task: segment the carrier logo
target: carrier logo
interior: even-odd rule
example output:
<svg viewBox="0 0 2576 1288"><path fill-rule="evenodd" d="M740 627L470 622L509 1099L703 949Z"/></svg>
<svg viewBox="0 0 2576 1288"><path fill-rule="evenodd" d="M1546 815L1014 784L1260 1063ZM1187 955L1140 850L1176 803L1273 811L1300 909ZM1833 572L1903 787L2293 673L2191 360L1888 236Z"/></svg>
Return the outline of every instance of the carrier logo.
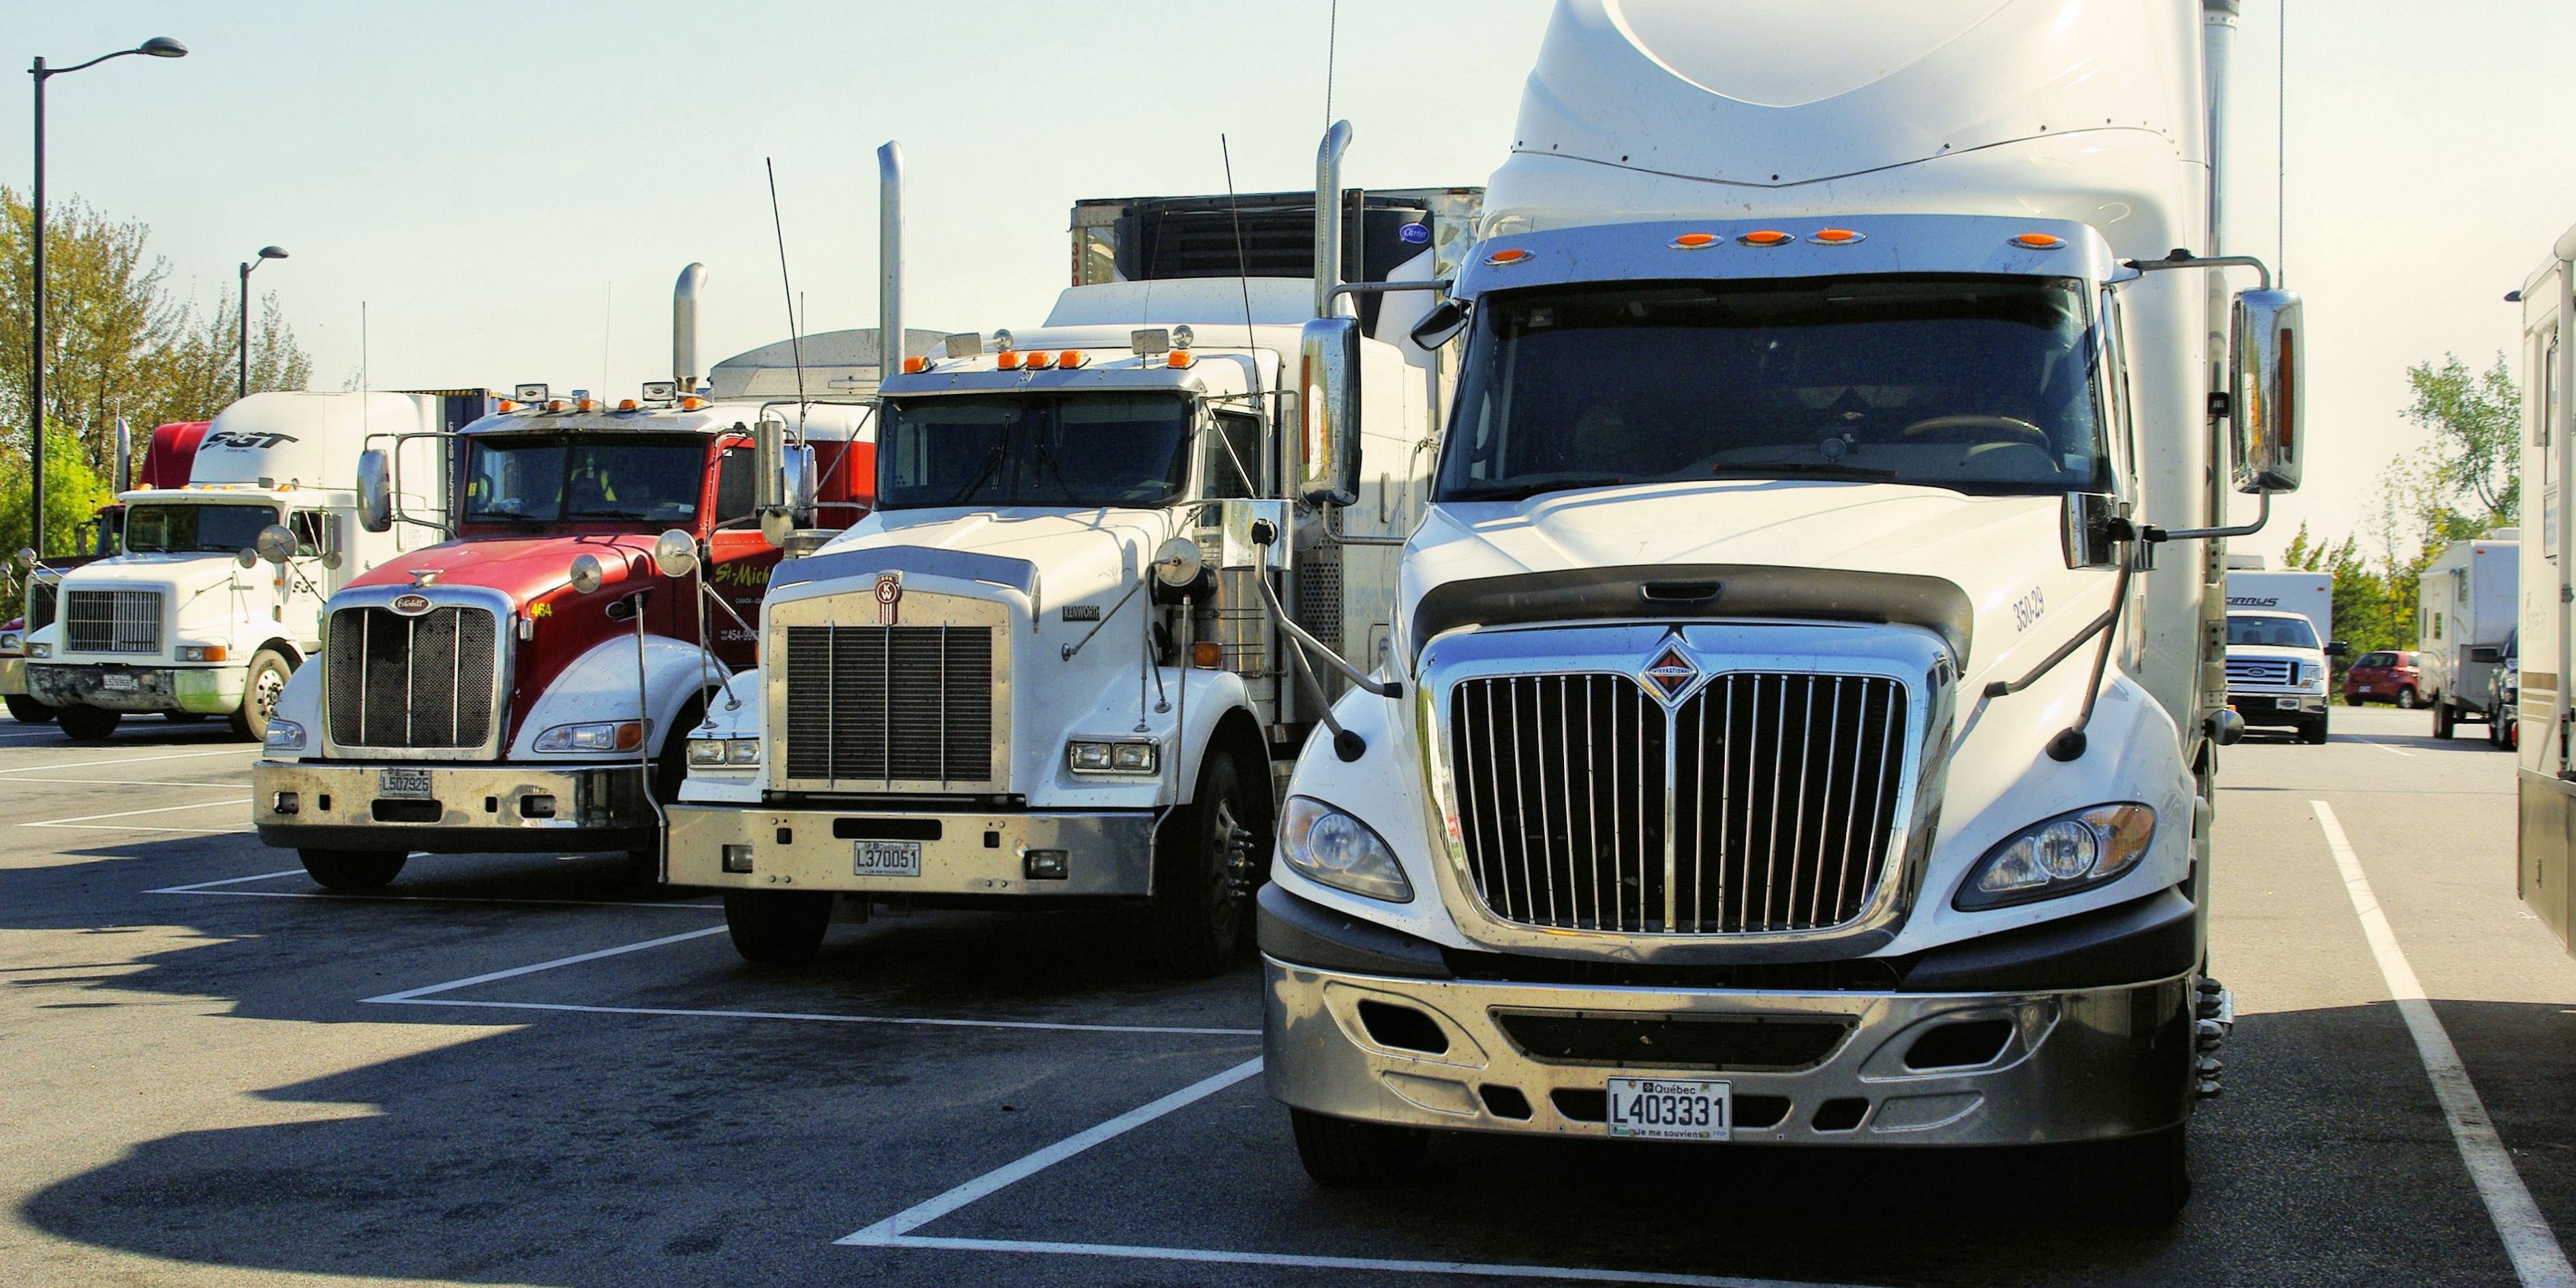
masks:
<svg viewBox="0 0 2576 1288"><path fill-rule="evenodd" d="M885 626L896 625L899 615L899 606L902 595L901 574L896 572L879 573L875 584L874 597L878 605L879 624Z"/></svg>
<svg viewBox="0 0 2576 1288"><path fill-rule="evenodd" d="M1667 706L1677 700L1700 676L1699 668L1674 644L1666 642L1644 669L1643 678Z"/></svg>
<svg viewBox="0 0 2576 1288"><path fill-rule="evenodd" d="M2227 600L2228 607L2251 607L2266 608L2277 607L2279 602L2277 596L2230 596Z"/></svg>
<svg viewBox="0 0 2576 1288"><path fill-rule="evenodd" d="M274 448L284 443L300 441L296 436L282 433L257 433L229 430L206 435L200 446L207 448L235 448L261 450Z"/></svg>
<svg viewBox="0 0 2576 1288"><path fill-rule="evenodd" d="M391 601L389 607L397 614L407 616L418 616L429 612L434 605L427 596L415 593L407 593L396 597Z"/></svg>

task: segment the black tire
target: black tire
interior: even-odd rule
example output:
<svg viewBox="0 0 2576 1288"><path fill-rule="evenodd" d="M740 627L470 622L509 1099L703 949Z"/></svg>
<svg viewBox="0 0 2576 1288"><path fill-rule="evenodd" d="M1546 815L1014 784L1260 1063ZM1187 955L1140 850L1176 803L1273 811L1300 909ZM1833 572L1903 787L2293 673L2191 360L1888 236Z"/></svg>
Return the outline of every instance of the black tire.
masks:
<svg viewBox="0 0 2576 1288"><path fill-rule="evenodd" d="M241 708L230 716L231 730L236 737L255 742L263 742L268 727L275 713L278 698L294 668L293 662L285 655L275 650L265 648L256 652L249 663L245 679L245 692Z"/></svg>
<svg viewBox="0 0 2576 1288"><path fill-rule="evenodd" d="M1246 941L1254 893L1265 879L1271 841L1267 792L1250 783L1229 754L1212 750L1204 761L1191 804L1172 812L1154 842L1153 892L1148 910L1150 938L1157 966L1167 974L1185 978L1207 977L1225 968Z"/></svg>
<svg viewBox="0 0 2576 1288"><path fill-rule="evenodd" d="M1292 1132L1301 1164L1317 1185L1338 1189L1380 1189L1404 1184L1418 1174L1429 1144L1429 1132L1419 1129L1342 1119L1291 1107Z"/></svg>
<svg viewBox="0 0 2576 1288"><path fill-rule="evenodd" d="M107 740L121 721L121 712L82 705L57 708L57 720L66 736L77 742L99 742Z"/></svg>
<svg viewBox="0 0 2576 1288"><path fill-rule="evenodd" d="M2457 719L2455 711L2447 699L2435 701L2433 708L2433 727L2432 736L2438 739L2450 739L2454 734Z"/></svg>
<svg viewBox="0 0 2576 1288"><path fill-rule="evenodd" d="M2298 735L2300 743L2308 745L2326 745L2329 740L2329 720L2327 716L2321 715L2299 725Z"/></svg>
<svg viewBox="0 0 2576 1288"><path fill-rule="evenodd" d="M2148 1134L2084 1147L2074 1188L2088 1216L2106 1223L2145 1228L2165 1227L2175 1221L2191 1195L2185 1128L2178 1125Z"/></svg>
<svg viewBox="0 0 2576 1288"><path fill-rule="evenodd" d="M2346 694L2345 701L2348 706L2357 707L2364 705L2365 699L2361 694Z"/></svg>
<svg viewBox="0 0 2576 1288"><path fill-rule="evenodd" d="M2400 689L2394 701L2395 705L2401 709L2414 709L2420 705L2420 698L2415 688L2411 686L2405 686Z"/></svg>
<svg viewBox="0 0 2576 1288"><path fill-rule="evenodd" d="M301 849L298 854L304 868L315 882L330 890L348 892L374 891L389 885L405 865L408 856L405 852Z"/></svg>
<svg viewBox="0 0 2576 1288"><path fill-rule="evenodd" d="M209 714L203 713L179 711L162 712L164 719L172 723L198 723L210 718Z"/></svg>
<svg viewBox="0 0 2576 1288"><path fill-rule="evenodd" d="M58 714L56 709L25 694L5 694L5 705L11 717L20 723L41 724L53 722Z"/></svg>
<svg viewBox="0 0 2576 1288"><path fill-rule="evenodd" d="M834 895L827 892L749 891L726 891L723 898L728 933L740 957L759 965L792 965L810 962L818 953L830 920Z"/></svg>

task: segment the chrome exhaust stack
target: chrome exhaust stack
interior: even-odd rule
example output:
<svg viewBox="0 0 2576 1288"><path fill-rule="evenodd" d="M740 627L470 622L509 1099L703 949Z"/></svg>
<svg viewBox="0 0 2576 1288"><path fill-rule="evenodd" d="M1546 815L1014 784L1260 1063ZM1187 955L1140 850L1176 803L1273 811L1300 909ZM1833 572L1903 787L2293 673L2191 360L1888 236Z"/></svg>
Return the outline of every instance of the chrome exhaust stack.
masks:
<svg viewBox="0 0 2576 1288"><path fill-rule="evenodd" d="M685 395L697 392L699 371L697 340L699 301L707 271L702 263L692 262L681 271L674 286L672 320L672 376L679 393Z"/></svg>

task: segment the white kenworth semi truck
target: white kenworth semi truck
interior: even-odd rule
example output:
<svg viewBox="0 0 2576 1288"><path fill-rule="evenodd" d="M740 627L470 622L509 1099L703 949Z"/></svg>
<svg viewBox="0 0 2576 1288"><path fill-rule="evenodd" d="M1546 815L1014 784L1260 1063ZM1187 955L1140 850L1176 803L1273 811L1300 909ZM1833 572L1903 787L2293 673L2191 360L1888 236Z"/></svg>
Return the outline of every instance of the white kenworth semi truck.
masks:
<svg viewBox="0 0 2576 1288"><path fill-rule="evenodd" d="M668 881L721 889L733 943L751 961L784 963L814 956L838 901L845 917L892 898L917 906L1137 905L1163 968L1188 975L1219 969L1244 941L1271 847L1277 775L1345 679L1327 668L1300 669L1269 607L1280 604L1294 627L1364 657L1391 648L1394 556L1421 513L1436 434L1437 357L1403 338L1428 296L1369 282L1340 287L1345 204L1330 202L1320 221L1307 201L1177 199L1156 219L1151 201L1118 202L1124 215L1077 223L1077 276L1042 327L970 336L884 380L877 426L877 510L809 555L781 563L762 606L759 671L734 677L691 744L690 775L670 816ZM1418 284L1435 281L1470 234L1474 190L1439 190L1389 232L1405 253L1388 274ZM1300 366L1348 362L1365 378L1365 443L1329 444L1300 435ZM1345 316L1333 351L1300 356L1301 324L1375 294L1394 340L1367 337ZM1330 511L1297 501L1310 474L1330 475L1349 505ZM1333 192L1345 125L1325 142L1318 191Z"/></svg>
<svg viewBox="0 0 2576 1288"><path fill-rule="evenodd" d="M376 534L358 524L357 462L368 436L404 435L415 491L404 504L436 511L445 498L443 457L433 436L480 412L486 401L478 390L435 393L266 392L250 395L219 412L197 446L185 487L125 491L122 553L75 568L61 580L55 621L28 636L27 688L40 701L56 709L63 732L80 742L105 739L128 713L227 718L238 737L262 739L290 675L319 648L324 600L365 571L435 539L422 530Z"/></svg>
<svg viewBox="0 0 2576 1288"><path fill-rule="evenodd" d="M1258 929L1266 970L1265 1074L1316 1180L1341 1186L1402 1178L1439 1130L1824 1146L2089 1143L2084 1190L2121 1217L2168 1219L2186 1194L2183 1125L2198 1094L2215 1094L2230 1002L2210 973L2206 928L2215 749L2242 731L2225 709L2222 558L2227 493L2296 486L2298 304L2249 262L2212 260L2212 134L2234 6L2163 3L1874 6L1868 23L1813 5L1566 0L1556 10L1463 274L1416 335L1464 327L1465 347L1428 513L1403 551L1386 688L1339 702L1357 757L1310 749L1295 768ZM2218 269L2266 287L2227 296Z"/></svg>

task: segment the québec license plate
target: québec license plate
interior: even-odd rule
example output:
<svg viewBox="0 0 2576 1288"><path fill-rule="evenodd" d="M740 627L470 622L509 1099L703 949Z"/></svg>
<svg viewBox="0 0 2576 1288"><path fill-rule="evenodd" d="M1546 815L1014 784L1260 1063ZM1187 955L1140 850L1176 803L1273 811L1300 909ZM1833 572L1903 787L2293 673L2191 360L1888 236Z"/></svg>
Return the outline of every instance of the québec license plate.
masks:
<svg viewBox="0 0 2576 1288"><path fill-rule="evenodd" d="M854 845L854 874L858 876L919 877L921 873L921 843L917 841L856 841Z"/></svg>
<svg viewBox="0 0 2576 1288"><path fill-rule="evenodd" d="M130 692L135 691L139 688L137 678L130 674L115 672L107 672L100 675L100 687L105 690Z"/></svg>
<svg viewBox="0 0 2576 1288"><path fill-rule="evenodd" d="M1622 1138L1701 1141L1727 1141L1731 1132L1731 1083L1718 1081L1613 1078L1607 1081L1607 1123L1610 1136Z"/></svg>
<svg viewBox="0 0 2576 1288"><path fill-rule="evenodd" d="M379 797L388 799L425 800L433 797L430 772L424 769L386 768L379 771Z"/></svg>

